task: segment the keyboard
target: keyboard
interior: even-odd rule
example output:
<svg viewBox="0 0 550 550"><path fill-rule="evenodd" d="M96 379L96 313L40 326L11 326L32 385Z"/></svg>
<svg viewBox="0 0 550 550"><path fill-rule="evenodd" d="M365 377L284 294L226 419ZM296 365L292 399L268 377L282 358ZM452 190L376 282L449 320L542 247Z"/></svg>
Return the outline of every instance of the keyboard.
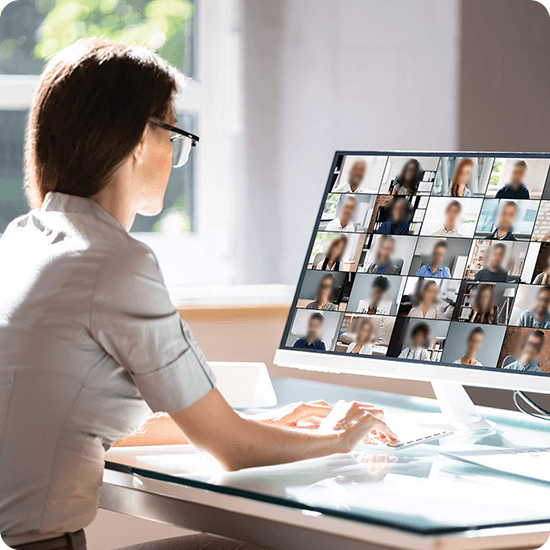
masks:
<svg viewBox="0 0 550 550"><path fill-rule="evenodd" d="M450 430L445 430L431 431L415 427L409 430L402 430L398 431L399 441L393 442L373 436L368 437L358 446L358 450L365 451L370 449L374 446L380 448L385 448L399 450L427 443L433 442L445 437L452 435L454 432Z"/></svg>
<svg viewBox="0 0 550 550"><path fill-rule="evenodd" d="M530 447L519 447L515 448L495 449L487 448L483 450L477 450L453 452L440 451L440 455L453 459L489 468L510 474L517 475L543 481L550 482L550 448Z"/></svg>

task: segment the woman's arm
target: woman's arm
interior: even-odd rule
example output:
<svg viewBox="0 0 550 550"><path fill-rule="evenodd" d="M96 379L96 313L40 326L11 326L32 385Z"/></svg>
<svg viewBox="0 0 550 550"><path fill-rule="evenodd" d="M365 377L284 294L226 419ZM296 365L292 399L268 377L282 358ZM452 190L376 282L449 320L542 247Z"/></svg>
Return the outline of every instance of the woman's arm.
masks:
<svg viewBox="0 0 550 550"><path fill-rule="evenodd" d="M258 421L283 427L294 428L301 427L316 428L332 409L330 405L324 401L294 403L275 410L271 410L251 416L241 415ZM140 429L112 445L113 447L170 445L187 444L188 440L171 417L165 413L159 413L151 416ZM374 409L372 405L363 404L363 408ZM383 412L379 416L383 421Z"/></svg>
<svg viewBox="0 0 550 550"><path fill-rule="evenodd" d="M395 435L378 416L381 412L366 408L358 403L339 403L324 419L318 430L296 430L262 422L252 418L239 416L229 405L217 389L213 389L195 404L181 411L170 415L189 440L198 448L210 454L227 470L231 471L251 467L279 464L351 451L366 435L375 430L384 438L397 440Z"/></svg>

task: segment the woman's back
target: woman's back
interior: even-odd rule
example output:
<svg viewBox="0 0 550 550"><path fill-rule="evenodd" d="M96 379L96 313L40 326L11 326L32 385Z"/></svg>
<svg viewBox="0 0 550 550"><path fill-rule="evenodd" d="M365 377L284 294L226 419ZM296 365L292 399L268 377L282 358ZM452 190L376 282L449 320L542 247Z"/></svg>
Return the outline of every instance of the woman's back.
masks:
<svg viewBox="0 0 550 550"><path fill-rule="evenodd" d="M142 396L154 407L158 394L166 392L158 378L159 357L171 364L190 348L182 334L185 330L165 291L155 258L146 246L130 237L116 220L90 199L54 193L47 196L42 208L14 221L0 240L0 256L6 268L0 274L3 293L0 299L0 487L0 523L6 542L13 545L29 541L34 536L38 539L78 530L92 520L97 508L97 490L102 480L104 447L122 438L141 426L150 411ZM193 395L192 384L186 384L185 376L179 376L180 386ZM199 384L205 392L213 386L206 376ZM176 411L186 404L176 398ZM167 393L165 400L167 410L171 396ZM167 349L159 349L161 340Z"/></svg>

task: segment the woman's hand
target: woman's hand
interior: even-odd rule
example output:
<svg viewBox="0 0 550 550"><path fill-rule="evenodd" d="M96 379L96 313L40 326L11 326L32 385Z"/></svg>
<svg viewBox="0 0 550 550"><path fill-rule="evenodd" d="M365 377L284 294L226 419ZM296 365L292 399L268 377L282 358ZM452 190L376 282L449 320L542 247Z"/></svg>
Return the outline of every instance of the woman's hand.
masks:
<svg viewBox="0 0 550 550"><path fill-rule="evenodd" d="M339 401L320 424L319 431L324 433L335 432L340 434L342 443L342 448L341 453L346 453L352 451L358 443L372 435L375 435L383 441L392 442L399 441L395 433L383 422L383 411L372 408L367 408L362 404L355 402L351 402Z"/></svg>
<svg viewBox="0 0 550 550"><path fill-rule="evenodd" d="M295 403L284 407L266 415L261 415L252 417L264 422L273 424L284 427L315 429L319 427L323 421L332 410L332 406L323 400ZM384 413L370 404L359 403L360 407L376 416L382 421L384 418Z"/></svg>

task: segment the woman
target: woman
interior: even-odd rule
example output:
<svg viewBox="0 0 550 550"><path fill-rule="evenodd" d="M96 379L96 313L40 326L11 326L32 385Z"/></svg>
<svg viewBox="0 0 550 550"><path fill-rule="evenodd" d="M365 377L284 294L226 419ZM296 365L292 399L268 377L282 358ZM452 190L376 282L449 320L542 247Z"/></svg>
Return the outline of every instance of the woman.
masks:
<svg viewBox="0 0 550 550"><path fill-rule="evenodd" d="M322 270L339 271L341 266L342 258L347 247L348 239L346 235L342 234L333 239L329 245L325 257L325 259L318 263L316 268Z"/></svg>
<svg viewBox="0 0 550 550"><path fill-rule="evenodd" d="M428 344L430 336L430 328L428 324L424 322L419 322L412 328L411 333L412 347L405 347L398 357L404 359L427 361L430 361L430 354L428 350Z"/></svg>
<svg viewBox="0 0 550 550"><path fill-rule="evenodd" d="M322 277L318 287L316 301L309 303L306 307L306 309L319 309L327 311L337 311L337 306L332 302L334 289L336 284L336 278L331 274L327 274Z"/></svg>
<svg viewBox="0 0 550 550"><path fill-rule="evenodd" d="M152 411L169 413L173 422L161 421L181 430L180 438L207 452L229 470L291 461L349 451L374 428L395 437L378 417L380 413L355 403L345 408L334 429L325 432L288 429L306 412L298 407L265 423L238 415L221 396L202 352L171 303L152 250L127 234L137 213L150 216L160 213L171 167L183 165L198 138L178 129L172 105L180 77L170 65L147 49L98 40L85 40L68 48L49 61L39 80L28 119L25 154L26 191L34 210L12 222L0 241L0 257L11 269L2 271L0 305L0 531L4 541L15 549L86 549L83 528L93 520L97 507L97 490L102 481L105 448L137 430ZM181 549L217 547L201 538L181 540ZM306 407L308 416L325 416L330 409L321 403Z"/></svg>
<svg viewBox="0 0 550 550"><path fill-rule="evenodd" d="M439 286L435 281L429 280L424 285L414 305L408 313L408 317L414 317L428 319L436 319L437 315L436 307L438 303L439 293Z"/></svg>
<svg viewBox="0 0 550 550"><path fill-rule="evenodd" d="M350 343L345 353L367 355L372 355L372 338L374 330L374 326L372 321L370 318L366 318L361 321L355 343Z"/></svg>
<svg viewBox="0 0 550 550"><path fill-rule="evenodd" d="M480 348L483 342L484 332L483 328L479 327L475 327L469 334L466 343L466 352L464 356L452 363L457 364L475 366L483 366L476 358L476 355Z"/></svg>
<svg viewBox="0 0 550 550"><path fill-rule="evenodd" d="M400 175L395 180L393 191L392 195L400 195L411 196L416 195L420 183L422 179L423 173L421 166L418 160L414 159L410 159L404 165Z"/></svg>
<svg viewBox="0 0 550 550"><path fill-rule="evenodd" d="M482 284L478 286L472 307L472 312L468 321L474 323L496 324L497 316L496 308L494 302L494 287L487 284Z"/></svg>
<svg viewBox="0 0 550 550"><path fill-rule="evenodd" d="M472 197L472 191L466 186L470 180L471 174L474 167L474 162L469 158L465 158L458 163L451 181L451 186L449 190L446 194L447 196L456 197Z"/></svg>

